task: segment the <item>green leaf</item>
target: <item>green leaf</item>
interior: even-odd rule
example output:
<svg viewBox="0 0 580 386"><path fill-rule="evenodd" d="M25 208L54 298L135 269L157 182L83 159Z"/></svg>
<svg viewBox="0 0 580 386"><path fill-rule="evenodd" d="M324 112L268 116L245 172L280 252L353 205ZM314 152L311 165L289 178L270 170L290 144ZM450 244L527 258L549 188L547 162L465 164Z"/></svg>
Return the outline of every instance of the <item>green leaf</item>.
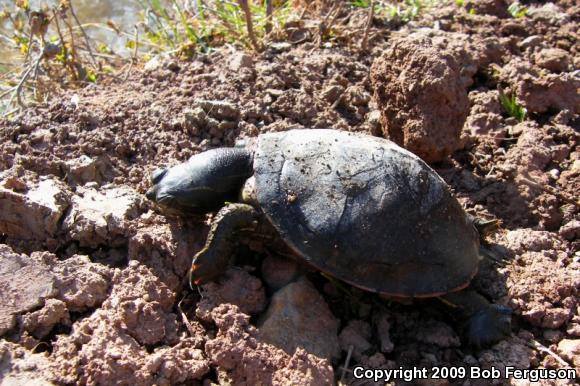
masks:
<svg viewBox="0 0 580 386"><path fill-rule="evenodd" d="M97 79L97 73L91 70L88 70L86 74L86 79L87 81L92 83L96 83Z"/></svg>
<svg viewBox="0 0 580 386"><path fill-rule="evenodd" d="M500 94L500 103L505 112L510 116L515 118L520 122L524 121L527 115L527 109L518 103L516 99L515 95L508 96L504 94Z"/></svg>
<svg viewBox="0 0 580 386"><path fill-rule="evenodd" d="M528 11L527 7L523 6L518 2L517 1L513 3L508 7L508 12L515 18L520 18L526 16Z"/></svg>
<svg viewBox="0 0 580 386"><path fill-rule="evenodd" d="M351 3L352 7L367 8L370 6L370 1L368 0L352 0Z"/></svg>

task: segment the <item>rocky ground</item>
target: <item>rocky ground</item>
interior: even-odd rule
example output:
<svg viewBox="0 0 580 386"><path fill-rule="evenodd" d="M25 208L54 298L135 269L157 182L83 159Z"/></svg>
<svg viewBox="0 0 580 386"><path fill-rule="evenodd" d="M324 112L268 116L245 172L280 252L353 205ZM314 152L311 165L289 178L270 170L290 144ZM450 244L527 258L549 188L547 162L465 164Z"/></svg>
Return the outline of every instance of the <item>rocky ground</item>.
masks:
<svg viewBox="0 0 580 386"><path fill-rule="evenodd" d="M522 369L580 367L580 255L579 251L580 131L580 42L580 8L574 1L530 2L526 17L512 18L503 0L465 1L462 8L454 3L429 10L422 18L403 26L375 17L365 52L360 43L367 20L366 9L342 12L332 41L320 43L316 32L320 21L306 19L288 24L286 40L271 44L260 55L227 49L186 62L157 58L122 82L119 78L63 96L58 101L26 110L13 120L0 121L0 383L7 384L239 384L365 384L352 378L355 364L378 368L450 366L515 367ZM468 212L500 221L500 229L486 240L492 256L486 259L472 285L492 300L514 308L512 336L488 349L476 350L464 345L453 317L435 302L397 303L337 283L292 262L271 248L240 247L238 261L221 279L191 291L184 280L193 254L202 247L208 228L206 218L169 218L158 214L144 196L152 171L161 166L176 164L201 151L269 131L328 127L388 137L423 157L448 181ZM512 96L528 113L522 121L510 116L500 103L500 94ZM426 380L420 384L484 385L490 381ZM514 379L494 381L498 384L528 384ZM544 381L540 384L572 384L576 381Z"/></svg>

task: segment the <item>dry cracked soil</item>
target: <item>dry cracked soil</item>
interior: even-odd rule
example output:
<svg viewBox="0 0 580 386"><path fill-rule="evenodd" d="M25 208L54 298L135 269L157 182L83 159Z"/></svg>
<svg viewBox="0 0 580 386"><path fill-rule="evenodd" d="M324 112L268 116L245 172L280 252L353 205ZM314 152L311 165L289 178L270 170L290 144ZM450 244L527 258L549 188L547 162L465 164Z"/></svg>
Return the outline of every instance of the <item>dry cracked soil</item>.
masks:
<svg viewBox="0 0 580 386"><path fill-rule="evenodd" d="M529 9L526 17L510 17L505 0L465 1L461 8L454 3L428 10L421 18L405 25L374 18L365 52L359 43L367 21L367 10L343 10L333 40L319 44L316 20L304 19L287 24L285 40L270 43L259 55L227 48L186 61L157 57L122 81L112 78L99 85L66 93L50 103L27 109L13 119L0 121L0 383L10 385L207 385L212 384L257 385L364 383L352 377L355 365L387 369L442 366L516 367L522 369L580 367L580 226L578 193L580 189L580 93L580 7L575 1L525 2ZM465 345L453 315L432 301L394 302L338 283L286 258L284 247L242 244L237 252L237 263L216 281L191 290L185 280L192 256L202 247L208 230L208 218L168 217L158 214L144 196L152 172L158 167L174 165L205 149L233 145L236 140L272 131L329 127L390 138L429 162L450 185L468 213L499 221L499 229L485 240L490 251L472 285L491 300L514 309L511 337L480 351ZM453 378L415 381L423 385L529 384L526 380L500 379L494 381ZM522 121L512 117L500 102L500 95L511 97L528 112ZM572 380L540 380L543 385L575 384Z"/></svg>

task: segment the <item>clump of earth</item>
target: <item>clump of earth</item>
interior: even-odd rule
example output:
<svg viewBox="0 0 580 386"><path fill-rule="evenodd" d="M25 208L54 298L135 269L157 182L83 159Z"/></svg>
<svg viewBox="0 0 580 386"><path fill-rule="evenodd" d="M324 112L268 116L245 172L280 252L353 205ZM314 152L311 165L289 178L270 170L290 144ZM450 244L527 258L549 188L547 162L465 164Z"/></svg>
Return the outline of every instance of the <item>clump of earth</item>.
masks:
<svg viewBox="0 0 580 386"><path fill-rule="evenodd" d="M8 384L129 384L138 385L205 384L327 384L352 382L355 365L393 370L401 367L466 366L529 369L580 366L580 241L579 193L580 187L579 113L580 8L568 0L530 4L526 17L511 18L505 1L467 1L462 8L453 3L429 10L419 19L402 26L374 18L366 51L360 50L358 27L365 24L367 12L345 11L341 23L342 37L320 47L315 36L295 44L275 43L259 54L228 48L187 61L161 59L133 72L125 82L105 79L100 86L66 93L49 103L25 110L13 119L0 122L0 379ZM203 246L208 230L208 217L163 217L144 197L153 170L185 161L194 154L270 131L328 127L386 137L415 152L432 165L453 189L468 213L499 221L499 229L485 241L490 253L471 285L491 300L514 309L512 336L480 351L465 345L453 316L430 301L393 302L334 281L293 261L284 248L239 247L236 264L215 281L190 290L186 278L192 256ZM521 121L509 114L499 100L505 94L528 112ZM308 24L288 26L288 34L308 35ZM463 384L463 379L448 379L449 384Z"/></svg>

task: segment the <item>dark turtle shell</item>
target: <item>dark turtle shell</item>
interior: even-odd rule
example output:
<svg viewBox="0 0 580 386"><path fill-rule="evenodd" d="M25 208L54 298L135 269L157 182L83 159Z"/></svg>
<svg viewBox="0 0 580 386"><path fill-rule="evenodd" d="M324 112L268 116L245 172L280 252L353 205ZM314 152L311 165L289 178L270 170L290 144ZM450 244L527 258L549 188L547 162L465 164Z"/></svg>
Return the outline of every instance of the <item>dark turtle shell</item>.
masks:
<svg viewBox="0 0 580 386"><path fill-rule="evenodd" d="M258 202L266 215L287 243L305 260L320 270L363 289L394 296L409 297L435 296L465 287L477 271L479 259L479 235L445 182L431 168L415 155L384 139L333 130L292 130L287 132L263 134L258 139L254 161L254 172Z"/></svg>

